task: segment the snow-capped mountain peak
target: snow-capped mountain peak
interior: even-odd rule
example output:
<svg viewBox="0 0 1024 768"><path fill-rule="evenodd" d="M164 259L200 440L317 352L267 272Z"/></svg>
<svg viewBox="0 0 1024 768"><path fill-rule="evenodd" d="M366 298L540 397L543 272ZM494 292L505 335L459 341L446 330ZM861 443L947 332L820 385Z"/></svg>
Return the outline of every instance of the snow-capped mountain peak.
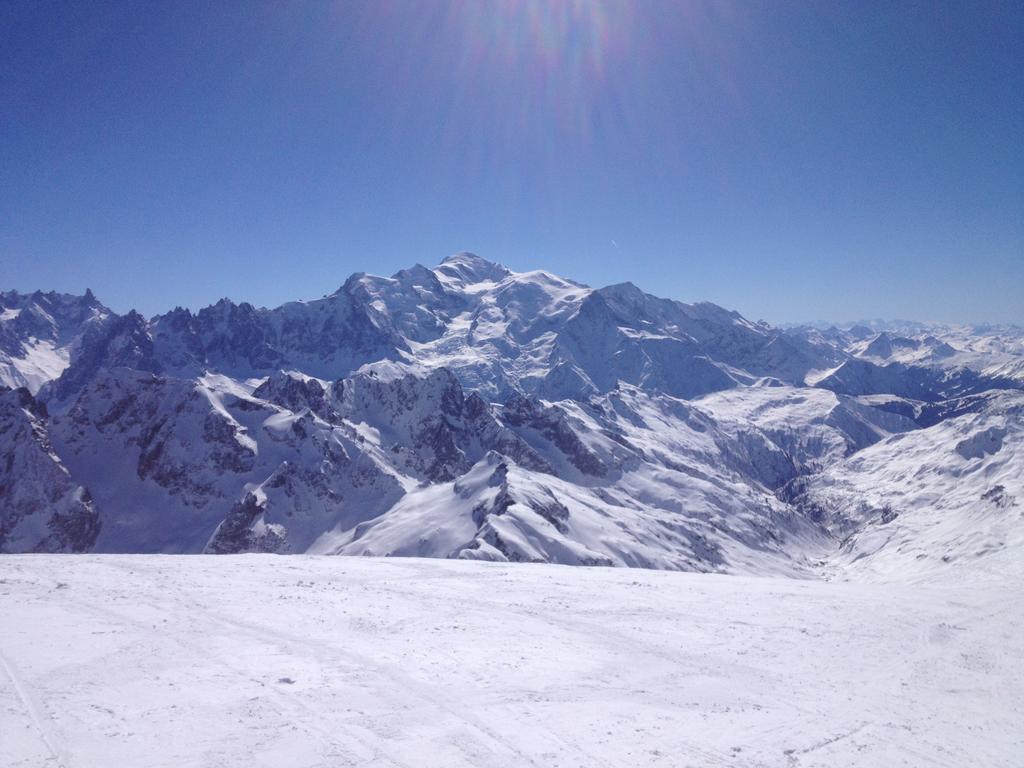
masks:
<svg viewBox="0 0 1024 768"><path fill-rule="evenodd" d="M474 286L479 286L500 281L511 274L511 270L504 266L487 260L473 253L467 252L461 252L446 258L433 270L440 280L451 286L461 290L474 291Z"/></svg>

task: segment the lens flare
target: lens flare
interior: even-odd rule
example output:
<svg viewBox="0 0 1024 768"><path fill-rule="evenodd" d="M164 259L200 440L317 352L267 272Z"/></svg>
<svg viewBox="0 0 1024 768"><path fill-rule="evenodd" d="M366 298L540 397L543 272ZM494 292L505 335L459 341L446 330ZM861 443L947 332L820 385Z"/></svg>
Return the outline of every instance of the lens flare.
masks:
<svg viewBox="0 0 1024 768"><path fill-rule="evenodd" d="M379 0L373 3L338 2L337 26L346 42L371 64L365 75L390 96L371 141L391 144L396 154L413 152L434 162L430 178L438 194L460 195L468 185L501 185L510 200L545 193L551 200L570 199L580 176L565 171L578 163L591 168L587 184L610 184L623 166L643 166L651 179L666 171L699 136L717 134L717 121L734 123L729 106L740 101L732 60L743 45L741 17L747 17L734 0L648 0ZM429 137L430 146L412 148L407 141L410 124ZM635 188L623 194L644 194Z"/></svg>
<svg viewBox="0 0 1024 768"><path fill-rule="evenodd" d="M630 4L625 2L574 0L556 2L541 0L503 0L496 2L456 2L449 7L447 23L457 30L463 55L459 74L461 82L472 88L503 88L518 101L518 109L511 110L510 128L520 132L540 120L555 120L560 129L584 138L592 121L592 111L598 96L605 92L610 72L623 62L632 38Z"/></svg>

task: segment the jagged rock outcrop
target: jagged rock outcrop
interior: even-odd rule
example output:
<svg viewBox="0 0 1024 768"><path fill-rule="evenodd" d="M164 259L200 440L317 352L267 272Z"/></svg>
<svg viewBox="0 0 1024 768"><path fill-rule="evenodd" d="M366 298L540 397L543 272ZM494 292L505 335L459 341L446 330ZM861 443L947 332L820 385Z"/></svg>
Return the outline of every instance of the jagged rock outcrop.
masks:
<svg viewBox="0 0 1024 768"><path fill-rule="evenodd" d="M0 552L85 552L92 548L101 527L101 522L88 490L74 481L52 447L48 436L46 410L26 388L11 389L0 387Z"/></svg>
<svg viewBox="0 0 1024 768"><path fill-rule="evenodd" d="M83 296L36 291L30 294L22 294L15 291L0 292L0 385L14 388L25 387L34 394L46 383L58 377L68 365L73 348L80 343L84 334L95 325L104 322L111 314L110 310L101 304L88 289Z"/></svg>

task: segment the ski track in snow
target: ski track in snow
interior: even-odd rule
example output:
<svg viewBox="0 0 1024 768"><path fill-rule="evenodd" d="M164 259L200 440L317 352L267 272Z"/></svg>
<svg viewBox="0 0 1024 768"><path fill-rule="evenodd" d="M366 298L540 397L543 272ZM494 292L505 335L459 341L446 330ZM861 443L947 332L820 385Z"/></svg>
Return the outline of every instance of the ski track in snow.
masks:
<svg viewBox="0 0 1024 768"><path fill-rule="evenodd" d="M8 709L5 715L5 722L7 716L12 716L10 732L14 733L14 720L19 714L28 720L31 726L35 728L47 754L43 755L34 754L34 747L40 746L31 743L30 738L27 752L32 755L32 759L42 760L47 765L55 765L61 768L65 767L65 761L61 757L59 750L55 747L49 732L48 718L40 713L40 708L25 685L20 675L0 651L0 664L5 674L10 687L9 691L4 693L13 693L21 706L21 711Z"/></svg>
<svg viewBox="0 0 1024 768"><path fill-rule="evenodd" d="M0 765L16 767L167 766L735 766L739 768L833 766L1019 766L1024 745L1024 597L1016 580L919 585L847 583L614 569L407 559L246 556L28 556L0 557L0 666Z"/></svg>

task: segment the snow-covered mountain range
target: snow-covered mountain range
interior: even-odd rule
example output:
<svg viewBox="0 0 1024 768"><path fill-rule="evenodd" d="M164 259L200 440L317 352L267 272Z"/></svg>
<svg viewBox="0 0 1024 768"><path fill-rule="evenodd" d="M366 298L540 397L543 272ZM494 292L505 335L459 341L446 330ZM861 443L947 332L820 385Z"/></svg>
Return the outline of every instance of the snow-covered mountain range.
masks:
<svg viewBox="0 0 1024 768"><path fill-rule="evenodd" d="M298 552L449 557L798 575L826 567L927 574L976 558L1005 569L1024 560L1024 329L1013 327L774 328L711 304L658 299L627 283L596 289L541 271L518 273L465 252L431 269L418 265L387 278L358 273L325 298L265 309L225 299L196 313L180 308L148 320L134 311L121 316L87 295L0 293L0 551L195 552Z"/></svg>

